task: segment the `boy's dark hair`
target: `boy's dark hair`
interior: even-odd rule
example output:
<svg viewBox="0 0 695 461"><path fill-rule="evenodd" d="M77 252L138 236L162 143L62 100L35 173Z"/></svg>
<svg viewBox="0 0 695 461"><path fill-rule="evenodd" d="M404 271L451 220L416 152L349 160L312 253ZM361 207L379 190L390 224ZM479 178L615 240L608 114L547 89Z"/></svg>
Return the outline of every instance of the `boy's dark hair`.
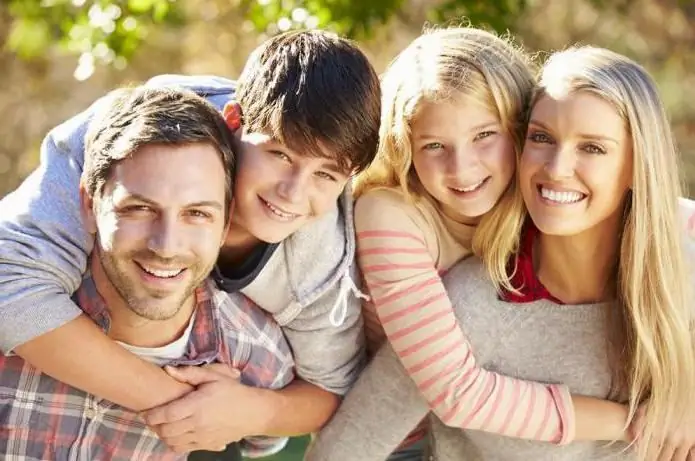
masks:
<svg viewBox="0 0 695 461"><path fill-rule="evenodd" d="M295 151L336 160L340 168L347 173L353 170L360 171L370 164L375 155L378 142L381 96L378 76L365 55L350 41L325 31L292 31L274 37L266 41L251 54L238 82L237 98L242 110L245 129L265 133Z"/></svg>
<svg viewBox="0 0 695 461"><path fill-rule="evenodd" d="M82 180L88 194L92 197L100 196L114 166L144 146L152 144L166 144L177 145L191 143L209 143L219 152L225 169L226 185L225 204L228 211L232 198L232 186L235 164L235 156L233 150L233 135L219 111L203 98L188 90L176 88L155 88L142 86L114 90L101 102L98 110L90 124L85 139L85 159Z"/></svg>

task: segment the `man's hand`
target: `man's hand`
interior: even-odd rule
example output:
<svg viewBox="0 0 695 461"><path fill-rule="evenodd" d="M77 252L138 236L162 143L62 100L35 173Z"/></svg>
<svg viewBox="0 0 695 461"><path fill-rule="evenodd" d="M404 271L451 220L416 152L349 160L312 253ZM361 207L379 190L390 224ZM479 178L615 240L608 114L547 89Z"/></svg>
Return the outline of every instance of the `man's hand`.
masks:
<svg viewBox="0 0 695 461"><path fill-rule="evenodd" d="M166 367L166 371L177 380L194 386L196 389L182 398L142 413L147 425L171 448L180 454L196 450L223 451L228 443L237 441L247 436L261 434L268 418L267 409L258 390L239 383L239 372L225 364L213 364L200 367L187 366L178 368Z"/></svg>

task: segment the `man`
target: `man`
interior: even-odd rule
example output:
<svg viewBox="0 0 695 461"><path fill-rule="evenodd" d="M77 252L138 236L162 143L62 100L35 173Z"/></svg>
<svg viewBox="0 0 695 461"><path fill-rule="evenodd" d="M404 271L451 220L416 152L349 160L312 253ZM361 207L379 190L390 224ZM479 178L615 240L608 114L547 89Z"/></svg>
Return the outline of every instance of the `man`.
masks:
<svg viewBox="0 0 695 461"><path fill-rule="evenodd" d="M159 367L164 366L206 366L209 374L232 375L232 369L238 370L240 380L249 386L279 389L293 381L293 362L288 345L275 321L241 295L230 296L218 290L208 276L215 263L229 226L233 167L232 134L214 106L188 90L140 88L112 92L97 109L86 137L84 166L80 186L81 211L85 228L96 240L83 281L73 297L86 316L122 348ZM141 419L138 413L61 382L45 374L17 356L0 357L0 452L5 460L70 460L74 459L115 460L176 460L186 458L168 447ZM247 455L260 456L281 450L284 440L257 439L241 441Z"/></svg>

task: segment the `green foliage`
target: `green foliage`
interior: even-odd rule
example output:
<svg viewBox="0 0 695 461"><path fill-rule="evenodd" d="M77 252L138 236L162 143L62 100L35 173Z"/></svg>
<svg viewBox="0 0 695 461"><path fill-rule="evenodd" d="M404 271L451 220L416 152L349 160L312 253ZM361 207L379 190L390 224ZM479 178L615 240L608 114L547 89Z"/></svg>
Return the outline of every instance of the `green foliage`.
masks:
<svg viewBox="0 0 695 461"><path fill-rule="evenodd" d="M431 12L431 20L435 23L439 24L446 23L453 21L459 21L463 18L475 26L486 26L500 33L503 33L513 28L515 20L523 11L526 6L526 0L469 1L465 0L448 0L437 9Z"/></svg>
<svg viewBox="0 0 695 461"><path fill-rule="evenodd" d="M75 78L88 79L97 64L106 64L123 67L153 27L181 23L184 19L181 10L182 3L175 0L9 0L9 10L12 21L7 46L21 57L29 59L44 54L55 46L79 57ZM368 38L371 32L407 7L408 0L239 0L238 6L247 12L247 17L258 31L271 35L290 29L303 28L324 28L352 38ZM501 32L511 28L516 18L524 9L526 0L446 0L431 12L428 19L437 24L465 20L477 26L487 26Z"/></svg>
<svg viewBox="0 0 695 461"><path fill-rule="evenodd" d="M332 30L342 35L354 38L367 38L372 30L377 26L384 23L402 8L405 0L251 0L247 0L249 18L253 23L256 29L271 34L290 29L303 28L319 28Z"/></svg>
<svg viewBox="0 0 695 461"><path fill-rule="evenodd" d="M9 11L12 22L6 46L23 58L30 59L44 54L56 44L60 49L80 56L80 63L76 72L76 78L83 79L90 76L95 64L110 64L120 67L124 66L143 40L152 26L160 24L172 24L180 22L181 18L176 8L175 0L9 0Z"/></svg>

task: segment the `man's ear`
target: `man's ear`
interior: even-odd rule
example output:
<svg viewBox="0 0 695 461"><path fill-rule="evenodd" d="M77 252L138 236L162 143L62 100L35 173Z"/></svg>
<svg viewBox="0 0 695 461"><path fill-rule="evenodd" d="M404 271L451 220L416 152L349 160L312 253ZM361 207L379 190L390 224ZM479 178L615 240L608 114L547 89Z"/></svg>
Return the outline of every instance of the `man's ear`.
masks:
<svg viewBox="0 0 695 461"><path fill-rule="evenodd" d="M96 218L94 208L94 201L93 197L89 195L84 183L80 182L79 190L81 214L84 226L88 233L92 234L96 234L97 232Z"/></svg>
<svg viewBox="0 0 695 461"><path fill-rule="evenodd" d="M235 137L240 138L243 130L243 116L242 112L241 107L238 102L233 100L226 103L223 109L222 113L225 120L230 130L234 133Z"/></svg>

